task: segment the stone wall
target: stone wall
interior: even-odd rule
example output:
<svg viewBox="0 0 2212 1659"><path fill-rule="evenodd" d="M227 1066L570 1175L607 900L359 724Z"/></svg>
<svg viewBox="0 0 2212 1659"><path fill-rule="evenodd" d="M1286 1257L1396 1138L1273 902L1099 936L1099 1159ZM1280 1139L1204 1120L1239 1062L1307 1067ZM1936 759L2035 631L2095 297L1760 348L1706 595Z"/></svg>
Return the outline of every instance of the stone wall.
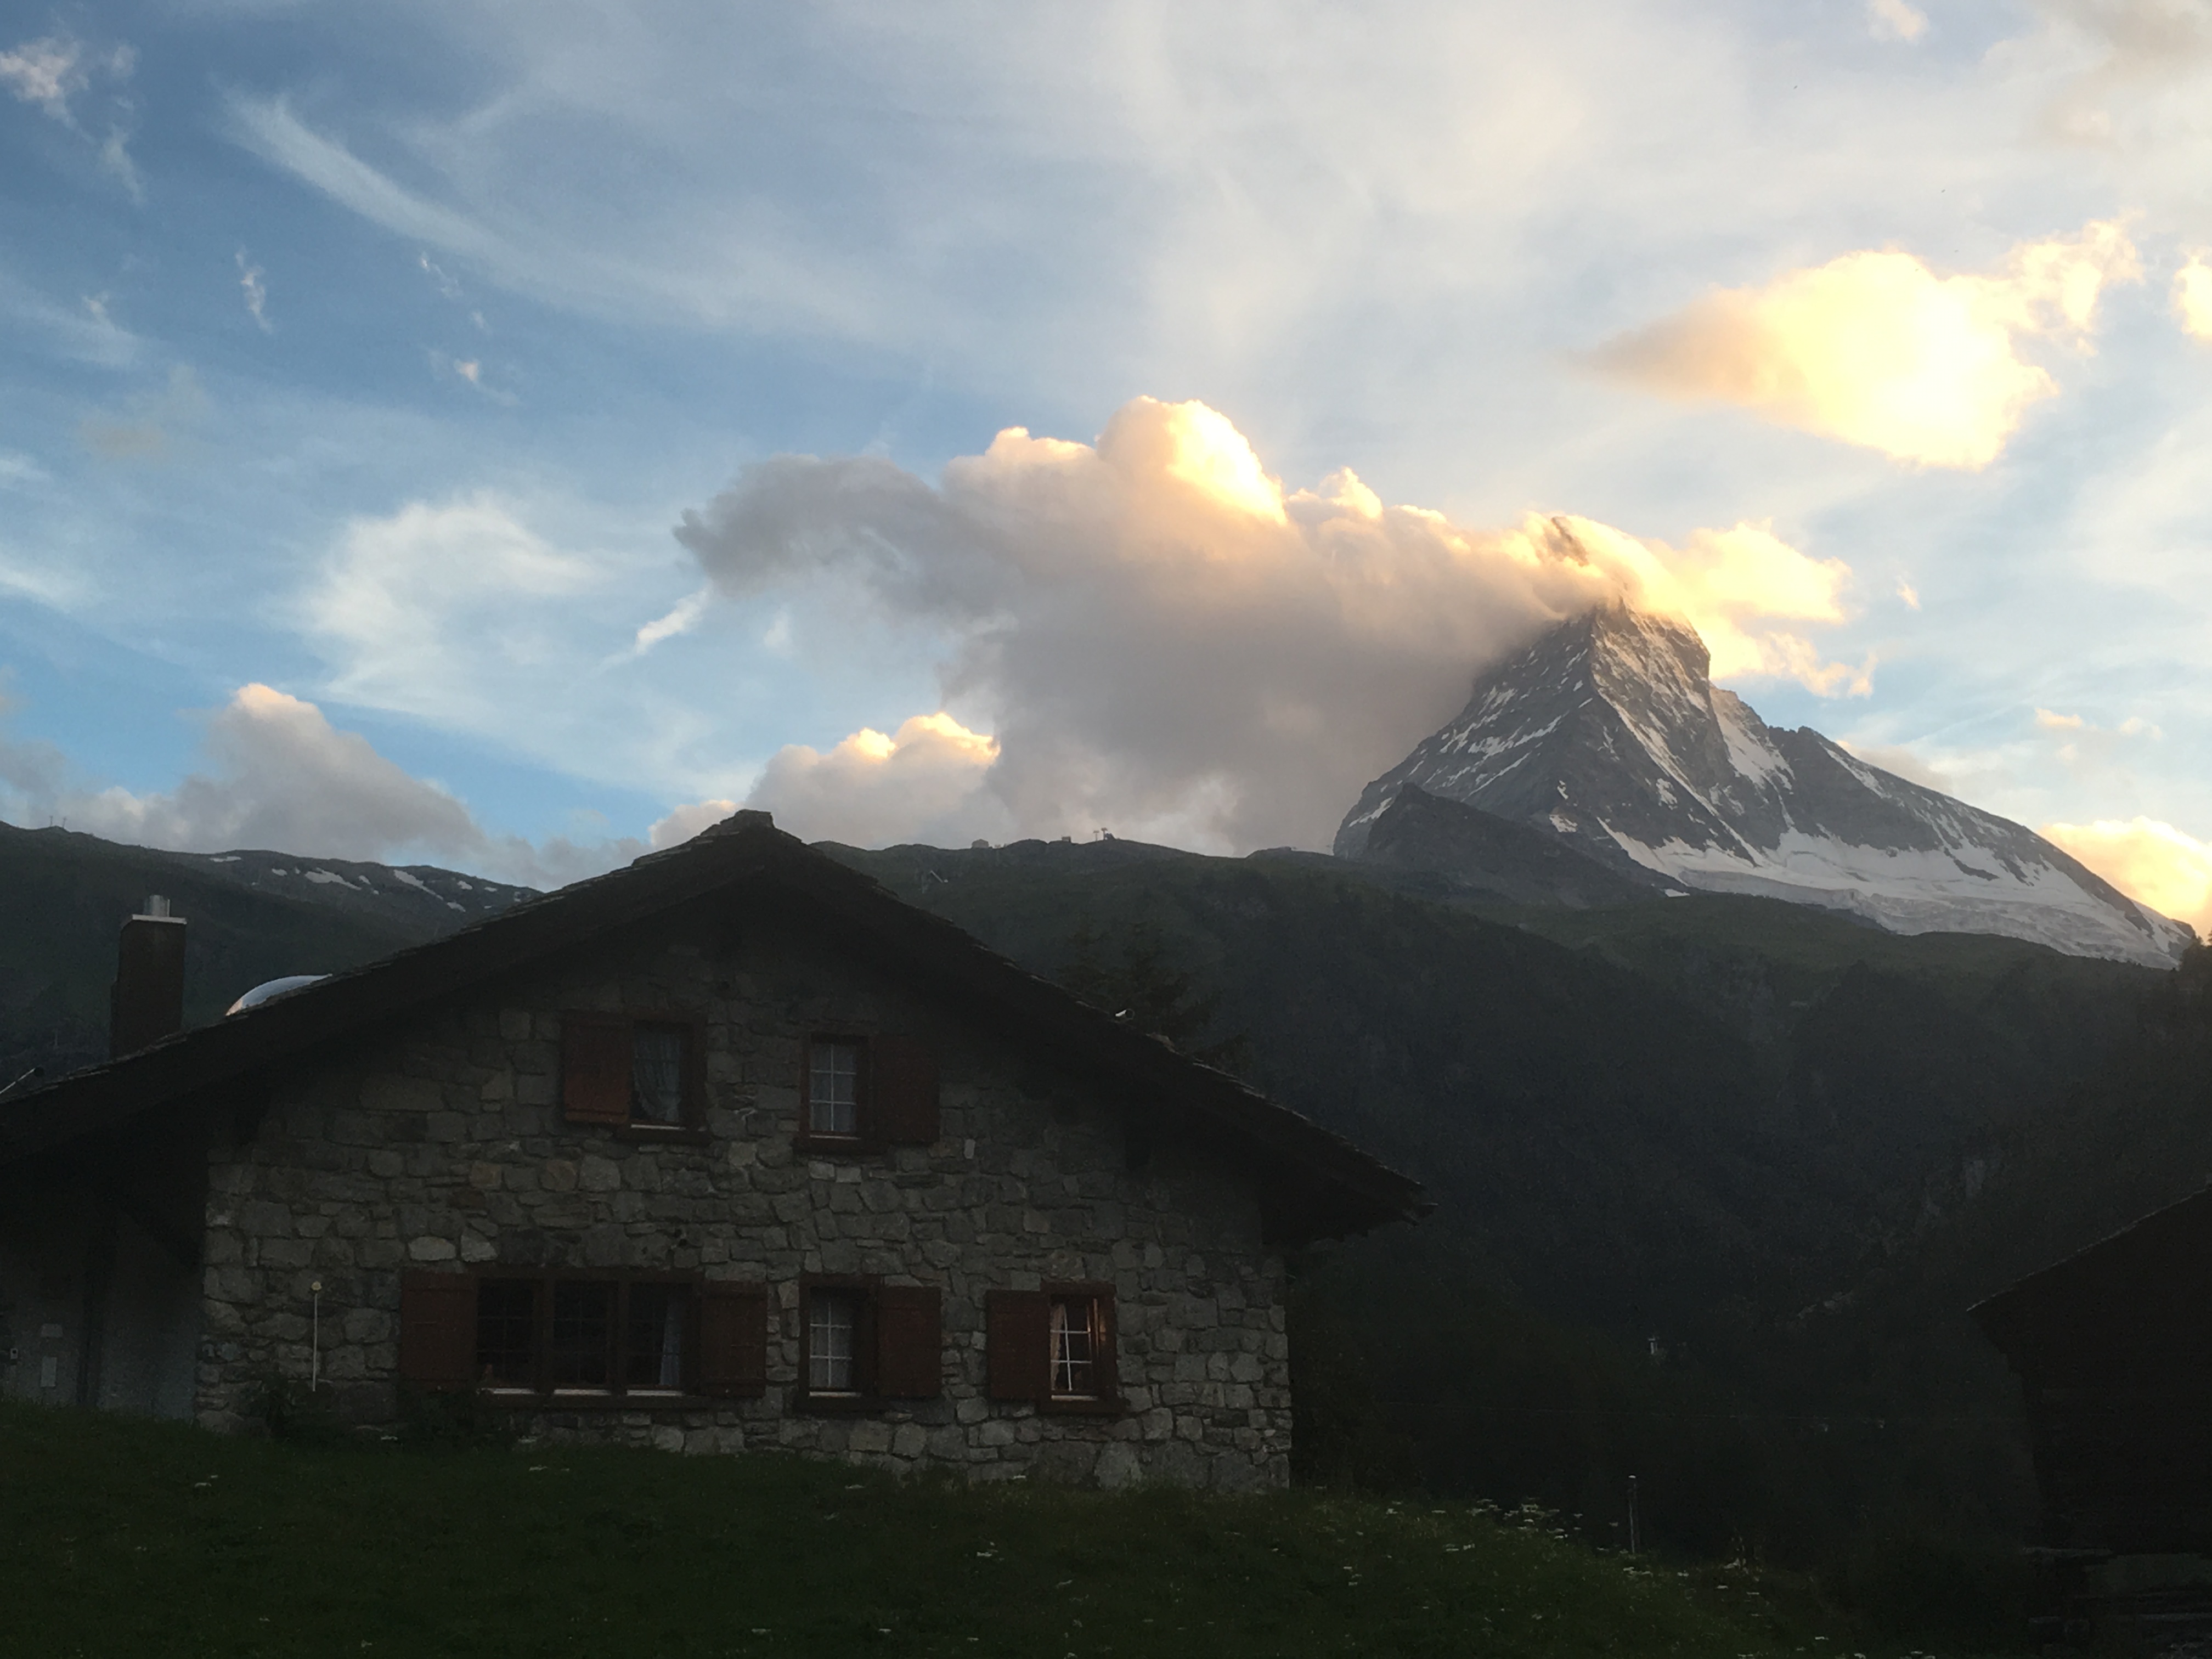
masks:
<svg viewBox="0 0 2212 1659"><path fill-rule="evenodd" d="M799 923L757 921L734 939L665 927L531 975L474 1003L396 1029L273 1085L266 1109L211 1151L198 1417L211 1427L238 1427L263 1379L308 1376L313 1281L320 1279L321 1370L342 1412L362 1424L393 1419L400 1274L445 1264L672 1270L765 1284L781 1310L765 1397L680 1409L535 1412L531 1432L706 1451L776 1447L903 1468L941 1467L986 1480L1032 1473L1110 1485L1151 1478L1230 1489L1285 1482L1291 1421L1282 1263L1261 1246L1257 1196L1233 1169L1171 1136L1155 1138L1140 1169L1129 1168L1121 1104L1018 1042L823 944ZM942 1288L945 1336L943 1395L858 1419L786 1409L799 1364L798 1278L810 1273L872 1274ZM696 1144L647 1142L562 1120L556 1097L561 1010L663 1011L705 1018L706 1135ZM1109 1280L1115 1287L1123 1415L1071 1418L985 1398L984 1294L1057 1280ZM802 1041L817 1030L911 1032L935 1044L942 1071L943 1133L934 1146L823 1158L795 1149Z"/></svg>

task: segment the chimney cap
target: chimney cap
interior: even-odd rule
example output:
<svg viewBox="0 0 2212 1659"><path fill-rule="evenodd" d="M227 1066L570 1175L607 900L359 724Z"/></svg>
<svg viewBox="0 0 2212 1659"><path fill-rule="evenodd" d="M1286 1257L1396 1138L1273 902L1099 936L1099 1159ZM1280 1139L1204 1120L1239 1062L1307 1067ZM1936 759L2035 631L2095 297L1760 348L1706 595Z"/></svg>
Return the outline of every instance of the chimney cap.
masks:
<svg viewBox="0 0 2212 1659"><path fill-rule="evenodd" d="M137 921L168 921L182 926L185 919L172 915L171 901L165 896L155 894L148 896L143 911L134 914L131 920Z"/></svg>

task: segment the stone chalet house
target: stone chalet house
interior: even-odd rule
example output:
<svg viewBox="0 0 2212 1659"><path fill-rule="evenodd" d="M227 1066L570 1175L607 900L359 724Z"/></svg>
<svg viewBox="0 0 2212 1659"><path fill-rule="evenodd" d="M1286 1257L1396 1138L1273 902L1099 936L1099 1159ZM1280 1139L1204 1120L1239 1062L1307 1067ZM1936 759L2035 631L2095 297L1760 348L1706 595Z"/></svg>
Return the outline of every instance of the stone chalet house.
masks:
<svg viewBox="0 0 2212 1659"><path fill-rule="evenodd" d="M397 1421L407 1392L472 1391L529 1434L716 1453L772 1447L896 1468L1244 1489L1285 1482L1292 1420L1284 1252L1423 1212L1421 1189L1328 1132L1079 1001L775 828L764 813L740 812L693 841L361 969L295 988L199 1030L179 1032L183 922L155 915L125 925L114 1059L0 1103L0 1394L245 1426L272 1378L312 1388L356 1425Z"/></svg>

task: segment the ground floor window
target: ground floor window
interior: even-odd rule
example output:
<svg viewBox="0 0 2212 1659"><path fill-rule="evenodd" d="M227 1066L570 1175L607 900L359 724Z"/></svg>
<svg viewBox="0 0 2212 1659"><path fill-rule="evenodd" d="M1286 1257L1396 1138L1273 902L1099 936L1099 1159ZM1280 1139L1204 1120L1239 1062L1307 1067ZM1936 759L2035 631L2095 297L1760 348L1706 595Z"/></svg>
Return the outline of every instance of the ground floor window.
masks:
<svg viewBox="0 0 2212 1659"><path fill-rule="evenodd" d="M683 1280L554 1275L507 1278L488 1276L477 1283L474 1373L483 1386L503 1389L605 1392L682 1391L690 1373L694 1286Z"/></svg>
<svg viewBox="0 0 2212 1659"><path fill-rule="evenodd" d="M1089 1296L1059 1296L1052 1298L1049 1325L1050 1358L1050 1392L1054 1397L1065 1399L1092 1399L1099 1394L1097 1361L1103 1346L1103 1313L1099 1298Z"/></svg>
<svg viewBox="0 0 2212 1659"><path fill-rule="evenodd" d="M855 1395L863 1391L859 1337L863 1303L861 1291L832 1288L817 1288L809 1291L806 1328L806 1389L812 1395Z"/></svg>

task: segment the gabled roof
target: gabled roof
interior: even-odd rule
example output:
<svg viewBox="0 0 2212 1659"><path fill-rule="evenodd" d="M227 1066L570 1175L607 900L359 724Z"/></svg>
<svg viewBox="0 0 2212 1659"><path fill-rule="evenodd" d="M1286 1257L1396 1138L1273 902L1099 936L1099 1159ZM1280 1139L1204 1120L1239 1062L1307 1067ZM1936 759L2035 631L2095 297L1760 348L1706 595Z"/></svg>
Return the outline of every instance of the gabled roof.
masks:
<svg viewBox="0 0 2212 1659"><path fill-rule="evenodd" d="M2207 1187L2147 1215L2055 1263L2027 1275L1969 1310L1986 1336L2017 1364L2033 1350L2057 1342L2073 1344L2093 1334L2109 1342L2123 1327L2153 1330L2177 1313L2188 1323L2201 1324L2203 1282L2212 1271L2212 1187ZM2169 1306L2176 1298L2189 1304L2185 1310Z"/></svg>
<svg viewBox="0 0 2212 1659"><path fill-rule="evenodd" d="M775 828L766 812L741 811L683 845L514 906L487 920L104 1064L83 1069L0 1105L0 1165L119 1126L163 1107L207 1097L311 1055L317 1049L652 918L755 895L810 905L866 939L878 961L926 977L931 987L1038 1043L1111 1076L1226 1153L1249 1158L1275 1236L1287 1243L1355 1232L1428 1211L1421 1188L1329 1131L1089 1006L985 947L951 922L905 902L873 881Z"/></svg>

